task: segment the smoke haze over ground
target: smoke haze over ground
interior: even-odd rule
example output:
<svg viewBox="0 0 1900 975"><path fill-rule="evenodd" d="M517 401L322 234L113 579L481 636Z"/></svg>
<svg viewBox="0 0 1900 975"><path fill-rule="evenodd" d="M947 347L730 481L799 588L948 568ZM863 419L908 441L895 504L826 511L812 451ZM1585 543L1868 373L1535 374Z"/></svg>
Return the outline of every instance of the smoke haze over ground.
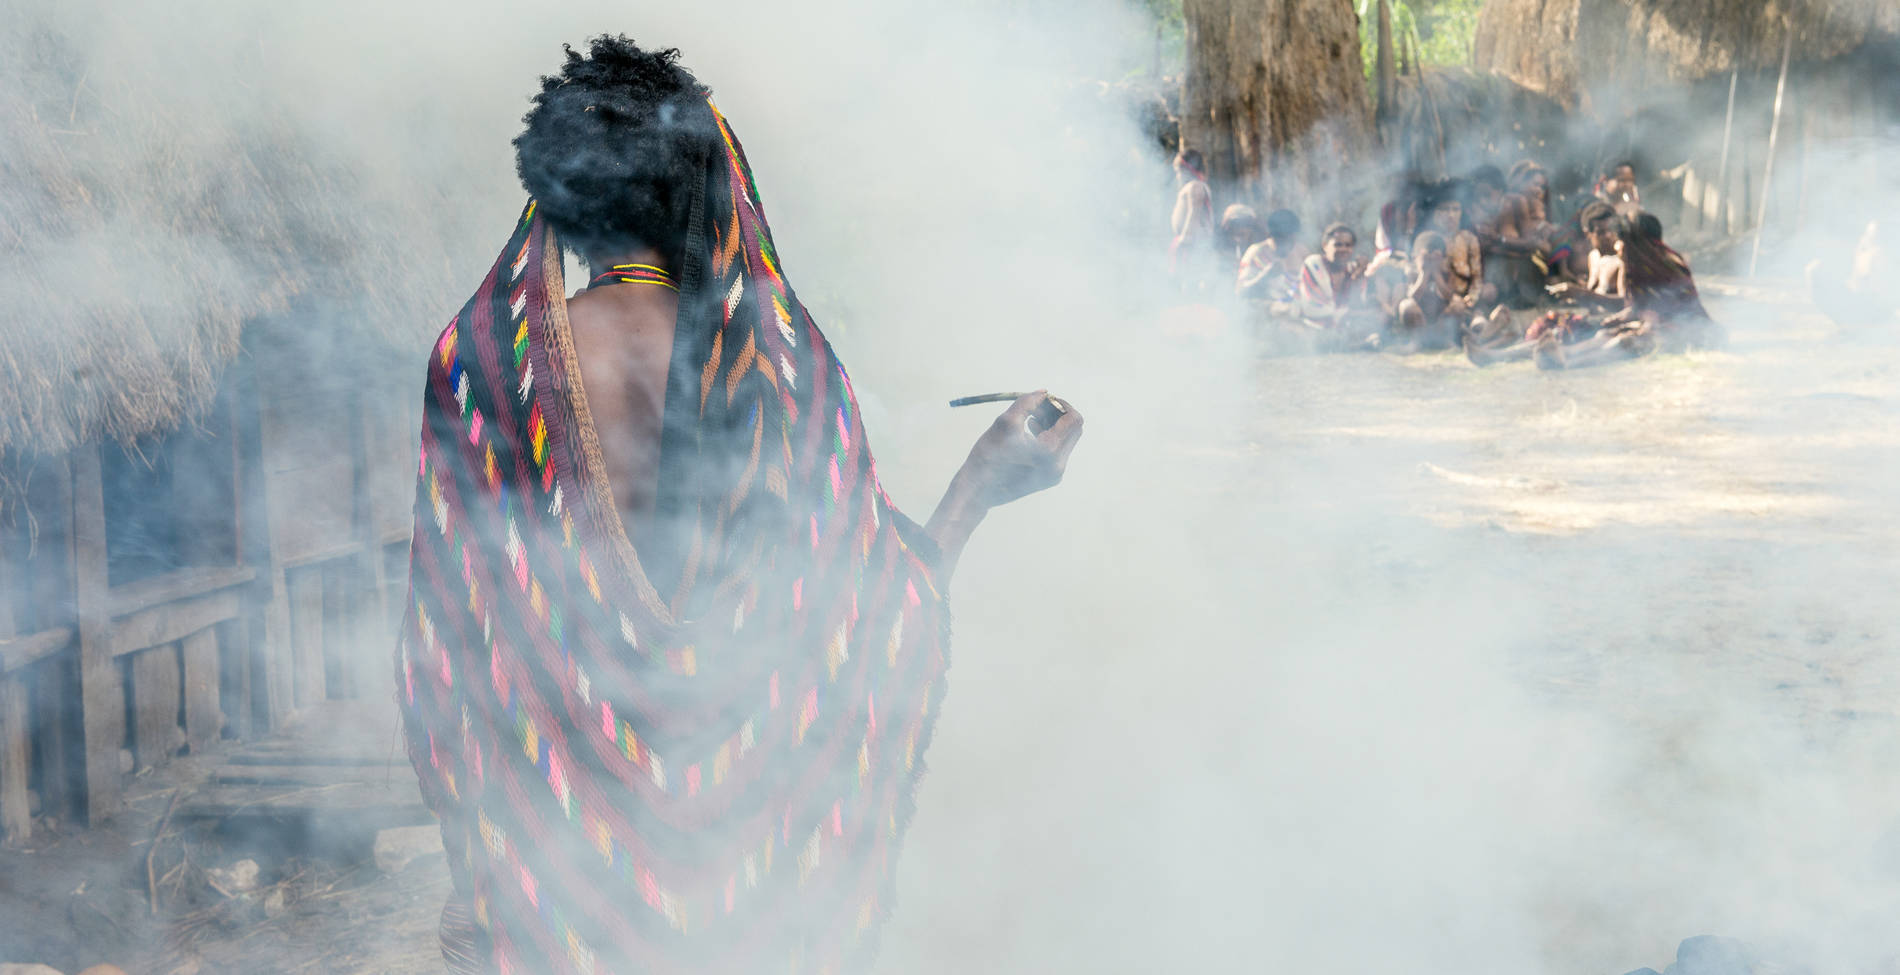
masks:
<svg viewBox="0 0 1900 975"><path fill-rule="evenodd" d="M94 92L136 83L173 108L166 152L219 143L215 133L289 125L324 163L361 175L351 194L322 202L359 211L371 237L399 242L409 228L378 204L423 199L452 259L436 282L455 298L413 329L414 390L429 337L479 279L522 203L510 143L538 76L559 66L560 45L606 31L680 49L745 141L790 279L851 370L887 489L920 522L990 415L943 408L950 396L1046 386L1087 413L1090 429L1062 487L991 515L958 570L951 686L903 862L880 970L905 973L1346 970L1615 972L1664 963L1684 936L1730 934L1821 970L1850 971L1899 952L1900 788L1893 780L1897 555L1890 476L1900 472L1900 358L1890 334L1857 343L1731 282L1710 308L1737 333L1734 350L1567 376L1370 356L1257 361L1235 331L1183 338L1162 333L1167 175L1121 104L1094 86L1146 61L1146 25L1111 2L576 3L533 11L500 2L253 5L185 0L160 6L73 2L32 8L69 39ZM88 165L139 157L141 141L73 150Z"/></svg>

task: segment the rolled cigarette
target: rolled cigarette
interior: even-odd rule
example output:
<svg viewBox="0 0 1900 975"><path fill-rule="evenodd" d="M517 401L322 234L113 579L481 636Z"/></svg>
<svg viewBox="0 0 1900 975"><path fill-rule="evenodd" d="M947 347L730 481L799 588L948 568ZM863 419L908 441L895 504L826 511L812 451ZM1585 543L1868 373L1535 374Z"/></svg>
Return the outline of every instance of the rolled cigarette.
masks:
<svg viewBox="0 0 1900 975"><path fill-rule="evenodd" d="M990 403L1005 402L1012 402L1030 393L1023 392L1000 392L994 393L963 397L951 400L949 404L952 408Z"/></svg>

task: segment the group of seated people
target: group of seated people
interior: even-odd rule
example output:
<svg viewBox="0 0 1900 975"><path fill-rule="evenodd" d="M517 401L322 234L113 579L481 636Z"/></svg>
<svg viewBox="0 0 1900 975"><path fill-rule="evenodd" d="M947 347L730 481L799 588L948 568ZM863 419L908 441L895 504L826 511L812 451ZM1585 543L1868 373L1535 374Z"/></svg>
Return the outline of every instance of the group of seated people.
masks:
<svg viewBox="0 0 1900 975"><path fill-rule="evenodd" d="M1462 180L1409 185L1380 211L1369 260L1361 260L1362 240L1354 228L1340 222L1325 227L1310 251L1298 215L1283 209L1261 218L1247 205L1228 206L1214 225L1213 249L1233 274L1235 294L1270 344L1282 349L1328 351L1371 349L1414 351L1461 349L1477 365L1531 359L1544 368L1574 368L1630 358L1660 348L1677 350L1720 343L1722 333L1701 305L1688 261L1664 242L1660 220L1642 210L1632 165L1613 165L1570 220L1553 217L1549 175L1541 166L1525 160L1507 172L1481 165ZM1184 179L1181 200L1207 201L1205 189L1195 195Z"/></svg>

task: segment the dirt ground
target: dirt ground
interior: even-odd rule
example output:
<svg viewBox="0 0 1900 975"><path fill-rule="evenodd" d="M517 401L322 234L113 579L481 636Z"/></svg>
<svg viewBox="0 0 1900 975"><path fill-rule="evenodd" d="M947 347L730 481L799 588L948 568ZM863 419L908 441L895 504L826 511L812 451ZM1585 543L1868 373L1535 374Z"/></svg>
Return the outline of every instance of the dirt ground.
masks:
<svg viewBox="0 0 1900 975"><path fill-rule="evenodd" d="M1613 973L1668 962L1683 936L1734 933L1790 957L1839 948L1862 970L1891 937L1853 915L1898 891L1900 798L1879 773L1895 759L1900 522L1892 517L1900 454L1900 332L1842 332L1789 293L1715 278L1704 289L1735 335L1730 350L1557 375L1519 364L1478 371L1456 356L1347 356L1250 361L1238 421L1202 419L1150 459L1122 454L1106 409L1091 418L1097 456L1072 470L1075 514L1052 521L1077 537L1049 552L1050 507L1001 517L995 535L1038 539L1030 575L1009 541L975 544L959 577L959 657L880 969L887 972L1248 971L1288 967ZM133 972L435 972L434 919L446 889L439 858L384 875L364 861L360 838L324 841L322 858L276 837L256 856L287 895L281 912L205 890L192 872L244 854L245 838L166 835L153 865L161 911L150 911L145 857L172 793L204 769L190 760L136 783L128 813L110 830L53 832L30 851L0 853L0 939L9 960L46 962L66 971L111 960ZM1129 509L1168 516L1129 523Z"/></svg>

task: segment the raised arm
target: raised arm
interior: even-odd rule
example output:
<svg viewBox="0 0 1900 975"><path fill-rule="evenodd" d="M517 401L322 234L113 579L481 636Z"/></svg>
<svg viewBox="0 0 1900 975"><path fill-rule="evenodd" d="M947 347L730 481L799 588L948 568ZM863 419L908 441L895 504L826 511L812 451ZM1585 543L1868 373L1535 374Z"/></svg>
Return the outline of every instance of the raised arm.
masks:
<svg viewBox="0 0 1900 975"><path fill-rule="evenodd" d="M940 584L947 584L969 538L991 509L1060 483L1069 456L1083 433L1083 417L1071 407L1051 428L1037 431L1030 426L1033 413L1047 396L1044 390L1017 399L980 437L955 475L925 529L942 551L938 567Z"/></svg>

